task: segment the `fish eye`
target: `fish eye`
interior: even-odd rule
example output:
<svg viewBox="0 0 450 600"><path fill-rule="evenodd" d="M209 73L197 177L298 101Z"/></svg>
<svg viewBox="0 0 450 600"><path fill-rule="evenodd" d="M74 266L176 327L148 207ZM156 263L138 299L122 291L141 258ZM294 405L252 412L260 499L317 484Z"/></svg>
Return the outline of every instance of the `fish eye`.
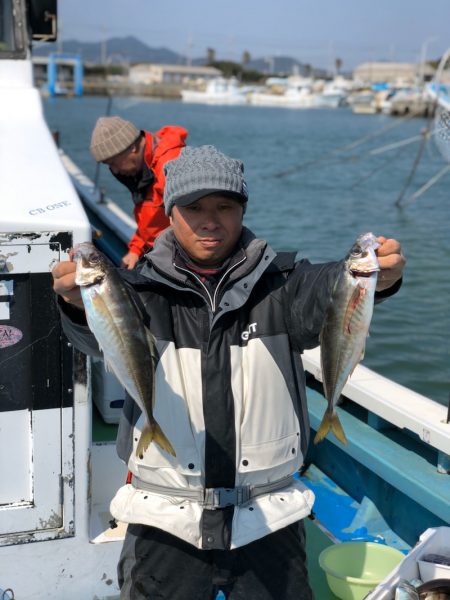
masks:
<svg viewBox="0 0 450 600"><path fill-rule="evenodd" d="M351 256L358 257L356 256L361 256L363 253L363 251L360 245L356 244L352 247L351 252Z"/></svg>

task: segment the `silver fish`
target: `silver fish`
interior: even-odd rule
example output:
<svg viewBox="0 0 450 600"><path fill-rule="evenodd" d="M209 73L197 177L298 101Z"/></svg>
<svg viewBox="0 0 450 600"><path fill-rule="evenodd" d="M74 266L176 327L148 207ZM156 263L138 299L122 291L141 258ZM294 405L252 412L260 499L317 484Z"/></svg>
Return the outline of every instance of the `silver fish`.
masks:
<svg viewBox="0 0 450 600"><path fill-rule="evenodd" d="M401 579L398 584L395 591L395 600L420 600L419 594L415 586L410 582L405 579Z"/></svg>
<svg viewBox="0 0 450 600"><path fill-rule="evenodd" d="M375 251L380 245L373 233L367 233L358 237L345 260L344 267L334 286L330 303L327 309L320 337L322 374L325 396L329 403L314 440L316 444L324 439L330 430L345 445L347 440L335 409L343 388L359 361L363 358L366 340L373 311L374 297L379 267Z"/></svg>
<svg viewBox="0 0 450 600"><path fill-rule="evenodd" d="M155 400L154 379L155 357L155 342L153 336L145 326L135 303L115 268L102 253L97 250L93 244L85 242L74 247L73 256L76 266L76 282L80 287L88 324L103 353L105 362L145 415L146 419L135 454L141 458L152 440L167 452L175 457L175 451L153 416L153 409Z"/></svg>

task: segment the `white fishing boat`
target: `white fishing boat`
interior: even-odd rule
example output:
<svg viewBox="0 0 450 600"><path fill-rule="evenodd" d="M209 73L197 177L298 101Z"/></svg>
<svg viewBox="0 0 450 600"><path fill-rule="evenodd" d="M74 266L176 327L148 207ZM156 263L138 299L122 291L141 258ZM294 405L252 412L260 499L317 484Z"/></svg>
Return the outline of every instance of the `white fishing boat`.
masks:
<svg viewBox="0 0 450 600"><path fill-rule="evenodd" d="M22 3L15 3L15 10L6 11L5 31L15 32L11 43L0 44L0 133L9 158L1 163L0 192L3 204L0 231L0 482L0 585L3 600L112 600L120 597L115 570L126 525L110 523L109 502L126 477L126 467L117 458L114 443L123 391L100 364L75 350L62 333L52 287L51 269L57 261L68 259L70 248L76 243L93 239L100 249L117 262L134 228L134 222L112 200L103 197L81 170L55 144L44 118L39 91L34 87L26 28L16 26L27 21ZM339 541L354 539L376 540L408 552L427 528L450 524L449 484L450 430L446 407L359 365L344 390L345 402L337 409L349 442L346 447L332 437L311 449L300 477L315 492L314 520L307 520L309 568L316 599L333 599L316 559L321 549ZM311 428L317 430L326 406L322 388L318 349L303 353ZM48 28L48 14L56 14L54 2L40 0L33 5ZM38 34L38 22L29 23Z"/></svg>
<svg viewBox="0 0 450 600"><path fill-rule="evenodd" d="M312 80L295 76L286 79L286 84L283 88L279 88L273 91L267 90L255 91L250 96L250 104L258 106L293 108L313 108L317 107L316 96L312 88Z"/></svg>
<svg viewBox="0 0 450 600"><path fill-rule="evenodd" d="M348 82L342 78L335 78L334 80L325 82L321 90L318 90L316 94L316 103L318 108L337 108L345 105L350 91L350 82Z"/></svg>
<svg viewBox="0 0 450 600"><path fill-rule="evenodd" d="M333 88L329 87L331 88L326 88L321 92L317 94L316 99L316 106L319 108L337 108L344 105L346 101L347 94L342 90L338 88Z"/></svg>
<svg viewBox="0 0 450 600"><path fill-rule="evenodd" d="M202 91L189 89L184 89L181 91L182 101L191 103L212 104L237 105L247 104L248 99L249 88L241 86L236 78L233 77L229 79L220 77L214 78L207 82L206 89Z"/></svg>
<svg viewBox="0 0 450 600"><path fill-rule="evenodd" d="M376 98L376 94L371 90L362 90L353 94L348 98L348 102L353 112L357 114L375 114L377 111Z"/></svg>
<svg viewBox="0 0 450 600"><path fill-rule="evenodd" d="M395 89L389 93L388 97L384 99L381 105L381 111L386 114L397 116L413 115L420 116L431 116L434 109L433 103L421 87L409 87L396 90Z"/></svg>
<svg viewBox="0 0 450 600"><path fill-rule="evenodd" d="M336 108L344 105L348 94L344 84L341 80L335 80L326 82L322 81L314 81L310 78L306 78L297 76L293 76L285 79L277 79L275 84L264 89L252 92L249 98L250 104L261 106L272 106L292 108Z"/></svg>

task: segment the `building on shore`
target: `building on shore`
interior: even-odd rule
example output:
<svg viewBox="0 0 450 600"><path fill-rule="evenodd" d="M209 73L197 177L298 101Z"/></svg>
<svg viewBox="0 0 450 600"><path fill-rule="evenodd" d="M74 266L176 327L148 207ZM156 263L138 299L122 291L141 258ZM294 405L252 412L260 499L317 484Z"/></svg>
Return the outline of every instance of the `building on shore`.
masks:
<svg viewBox="0 0 450 600"><path fill-rule="evenodd" d="M192 84L203 84L212 79L222 75L221 71L213 67L201 66L171 65L150 63L143 63L130 66L129 73L129 82L132 84L144 85L163 84L176 84L181 85L189 83Z"/></svg>
<svg viewBox="0 0 450 600"><path fill-rule="evenodd" d="M394 85L413 85L420 81L431 80L435 73L435 69L427 63L422 64L406 63L384 62L367 62L359 65L353 72L353 80L368 84L383 82L390 83Z"/></svg>

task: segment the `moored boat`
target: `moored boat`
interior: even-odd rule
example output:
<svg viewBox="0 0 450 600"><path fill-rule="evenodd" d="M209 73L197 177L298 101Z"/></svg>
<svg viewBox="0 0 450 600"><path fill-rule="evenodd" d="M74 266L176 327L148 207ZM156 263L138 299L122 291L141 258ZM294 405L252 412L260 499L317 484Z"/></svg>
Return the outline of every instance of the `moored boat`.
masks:
<svg viewBox="0 0 450 600"><path fill-rule="evenodd" d="M312 80L295 76L286 79L284 87L277 86L274 90L269 89L265 90L260 90L253 92L250 96L250 104L258 106L293 108L316 108L316 96L312 88Z"/></svg>
<svg viewBox="0 0 450 600"><path fill-rule="evenodd" d="M227 79L222 77L217 77L207 82L205 90L182 89L181 93L182 101L185 102L207 104L242 105L248 103L248 88L240 86L238 80L234 78Z"/></svg>

